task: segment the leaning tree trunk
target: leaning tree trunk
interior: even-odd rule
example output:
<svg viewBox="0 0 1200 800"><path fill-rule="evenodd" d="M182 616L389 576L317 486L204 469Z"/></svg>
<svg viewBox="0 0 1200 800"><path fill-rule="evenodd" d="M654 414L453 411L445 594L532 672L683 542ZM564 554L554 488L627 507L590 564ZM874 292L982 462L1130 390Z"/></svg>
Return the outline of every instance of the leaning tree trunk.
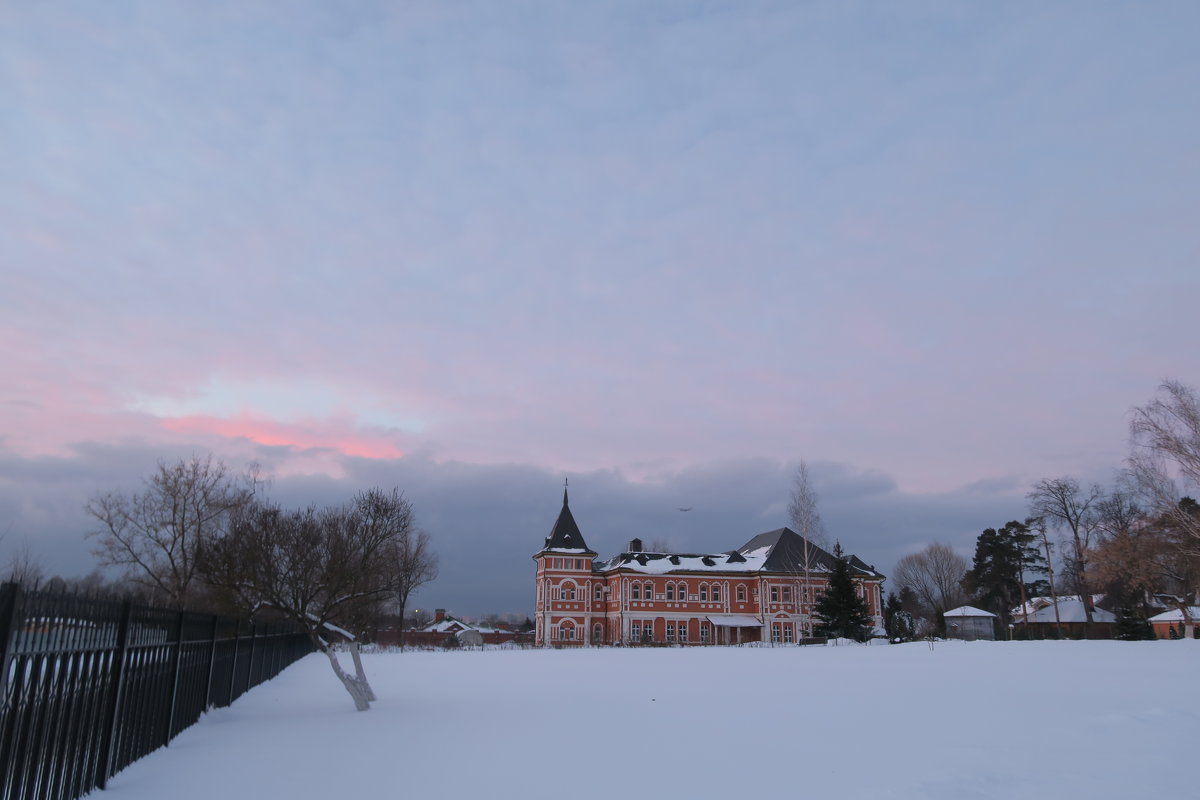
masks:
<svg viewBox="0 0 1200 800"><path fill-rule="evenodd" d="M362 664L358 642L354 641L349 644L349 648L355 668L355 680L364 690L368 700L372 702L378 700L365 675Z"/></svg>
<svg viewBox="0 0 1200 800"><path fill-rule="evenodd" d="M368 711L370 701L374 699L374 695L361 670L361 666L358 662L356 644L352 652L356 661L358 672L358 676L352 676L345 672L339 662L333 645L323 642L319 646L329 660L332 669L354 701L357 711Z"/></svg>

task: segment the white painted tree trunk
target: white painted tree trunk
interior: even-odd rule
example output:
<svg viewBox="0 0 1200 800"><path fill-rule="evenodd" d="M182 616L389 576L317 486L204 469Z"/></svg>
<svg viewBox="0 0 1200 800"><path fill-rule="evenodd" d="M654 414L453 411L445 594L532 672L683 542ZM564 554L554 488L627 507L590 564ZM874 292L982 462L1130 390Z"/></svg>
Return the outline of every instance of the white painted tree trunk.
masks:
<svg viewBox="0 0 1200 800"><path fill-rule="evenodd" d="M350 642L349 648L355 668L355 679L364 691L369 701L376 701L377 698L365 675L360 654L358 642Z"/></svg>
<svg viewBox="0 0 1200 800"><path fill-rule="evenodd" d="M351 696L358 711L365 711L369 709L369 704L374 696L365 680L365 676L361 680L346 673L340 665L335 651L331 645L324 645L322 650L328 658L335 674L343 684L347 691Z"/></svg>

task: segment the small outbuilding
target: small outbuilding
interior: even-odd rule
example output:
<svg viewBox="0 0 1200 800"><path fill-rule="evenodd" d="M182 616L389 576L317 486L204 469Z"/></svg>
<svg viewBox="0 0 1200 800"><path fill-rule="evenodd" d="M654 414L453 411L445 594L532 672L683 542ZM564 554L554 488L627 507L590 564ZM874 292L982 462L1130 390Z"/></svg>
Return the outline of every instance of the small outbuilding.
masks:
<svg viewBox="0 0 1200 800"><path fill-rule="evenodd" d="M995 622L997 615L981 609L970 606L962 606L943 613L948 638L971 641L978 640L995 640Z"/></svg>
<svg viewBox="0 0 1200 800"><path fill-rule="evenodd" d="M1200 638L1200 606L1188 606L1170 610L1151 617L1149 621L1157 638L1161 639L1176 638Z"/></svg>

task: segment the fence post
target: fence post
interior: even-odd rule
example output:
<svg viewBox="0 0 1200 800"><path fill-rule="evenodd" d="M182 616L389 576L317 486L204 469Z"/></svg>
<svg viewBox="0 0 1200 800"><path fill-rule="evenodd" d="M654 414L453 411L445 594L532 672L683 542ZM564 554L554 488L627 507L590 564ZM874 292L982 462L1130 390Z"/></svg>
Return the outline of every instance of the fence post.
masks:
<svg viewBox="0 0 1200 800"><path fill-rule="evenodd" d="M217 615L212 615L210 653L207 673L208 677L205 690L204 710L207 712L211 707L212 699L212 683L214 676L218 626L219 618Z"/></svg>
<svg viewBox="0 0 1200 800"><path fill-rule="evenodd" d="M98 766L97 787L104 790L108 780L114 772L117 732L120 721L120 706L123 699L128 648L128 640L132 614L132 601L126 600L122 606L122 612L112 664L110 664L110 698L106 711Z"/></svg>
<svg viewBox="0 0 1200 800"><path fill-rule="evenodd" d="M257 623L251 623L251 639L249 661L247 672L246 691L256 684L253 683L254 677L253 673L254 667L254 660L258 635L257 627Z"/></svg>
<svg viewBox="0 0 1200 800"><path fill-rule="evenodd" d="M0 699L3 698L7 680L9 657L17 627L18 598L20 591L20 585L14 582L6 582L0 586Z"/></svg>
<svg viewBox="0 0 1200 800"><path fill-rule="evenodd" d="M240 619L235 621L235 634L233 640L233 655L230 673L230 687L227 701L227 705L231 705L235 698L236 681L237 661L241 629L240 624Z"/></svg>
<svg viewBox="0 0 1200 800"><path fill-rule="evenodd" d="M9 661L12 656L15 637L18 626L18 612L20 608L20 586L15 583L4 583L0 588L0 709L7 704ZM0 794L7 798L8 792L9 776L16 776L11 762L16 736L17 723L19 718L18 705L15 699L4 715L0 715L0 723L4 723L0 730Z"/></svg>
<svg viewBox="0 0 1200 800"><path fill-rule="evenodd" d="M170 703L166 729L164 733L163 742L164 747L171 741L176 715L181 667L181 660L182 641L184 626L184 612L181 608L177 613L177 617L175 629L175 644L172 657L172 677Z"/></svg>

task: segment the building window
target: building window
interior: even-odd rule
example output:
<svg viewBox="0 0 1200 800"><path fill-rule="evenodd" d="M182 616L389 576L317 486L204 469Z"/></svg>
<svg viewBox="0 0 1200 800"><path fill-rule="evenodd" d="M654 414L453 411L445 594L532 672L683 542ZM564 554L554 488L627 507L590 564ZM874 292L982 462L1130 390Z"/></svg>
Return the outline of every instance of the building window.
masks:
<svg viewBox="0 0 1200 800"><path fill-rule="evenodd" d="M712 600L715 602L719 602L721 599L721 589L719 585L714 585L712 588Z"/></svg>
<svg viewBox="0 0 1200 800"><path fill-rule="evenodd" d="M674 584L668 583L665 590L666 594L666 600L670 601L674 600Z"/></svg>
<svg viewBox="0 0 1200 800"><path fill-rule="evenodd" d="M746 591L744 585L739 585L737 588L737 601L740 603L744 603L746 600Z"/></svg>
<svg viewBox="0 0 1200 800"><path fill-rule="evenodd" d="M602 598L602 587L600 584L596 584L594 588L594 599L599 602Z"/></svg>
<svg viewBox="0 0 1200 800"><path fill-rule="evenodd" d="M702 602L708 602L708 589L707 585L702 584L699 589L699 600Z"/></svg>
<svg viewBox="0 0 1200 800"><path fill-rule="evenodd" d="M631 640L636 642L641 640L641 623L638 621L632 621L630 631Z"/></svg>
<svg viewBox="0 0 1200 800"><path fill-rule="evenodd" d="M700 639L702 643L707 644L710 640L710 628L708 623L702 622L700 626Z"/></svg>
<svg viewBox="0 0 1200 800"><path fill-rule="evenodd" d="M575 588L574 584L568 583L562 584L561 595L562 599L567 600L575 600Z"/></svg>
<svg viewBox="0 0 1200 800"><path fill-rule="evenodd" d="M779 588L776 586L770 586L770 594L771 602L775 603L779 602Z"/></svg>
<svg viewBox="0 0 1200 800"><path fill-rule="evenodd" d="M791 602L791 586L784 586L782 590L782 598L785 603Z"/></svg>
<svg viewBox="0 0 1200 800"><path fill-rule="evenodd" d="M789 644L793 642L793 626L790 624L785 624L783 627L783 631L784 643L789 643Z"/></svg>
<svg viewBox="0 0 1200 800"><path fill-rule="evenodd" d="M602 625L598 623L594 625L593 632L593 643L598 643L602 642L603 638Z"/></svg>
<svg viewBox="0 0 1200 800"><path fill-rule="evenodd" d="M688 623L682 620L679 624L679 642L686 644L688 640Z"/></svg>
<svg viewBox="0 0 1200 800"><path fill-rule="evenodd" d="M669 620L666 624L666 642L675 642L675 623Z"/></svg>
<svg viewBox="0 0 1200 800"><path fill-rule="evenodd" d="M680 584L678 587L678 599L681 601L687 601L687 588L686 584Z"/></svg>
<svg viewBox="0 0 1200 800"><path fill-rule="evenodd" d="M773 623L771 631L771 643L779 643L781 640L781 632L779 623Z"/></svg>
<svg viewBox="0 0 1200 800"><path fill-rule="evenodd" d="M641 585L638 583L634 583L632 586L632 600L639 600L641 595Z"/></svg>

